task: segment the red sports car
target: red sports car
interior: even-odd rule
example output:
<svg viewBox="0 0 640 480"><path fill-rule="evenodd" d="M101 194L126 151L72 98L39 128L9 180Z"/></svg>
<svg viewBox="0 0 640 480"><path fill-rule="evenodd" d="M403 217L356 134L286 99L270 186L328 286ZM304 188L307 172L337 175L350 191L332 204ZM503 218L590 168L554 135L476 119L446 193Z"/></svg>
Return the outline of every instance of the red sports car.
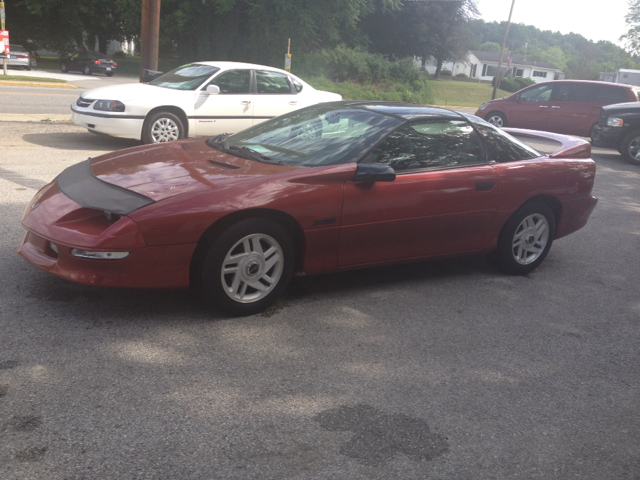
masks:
<svg viewBox="0 0 640 480"><path fill-rule="evenodd" d="M311 274L430 258L485 252L500 269L509 274L527 274L545 259L553 241L584 227L598 200L591 195L596 165L590 158L590 144L581 140L551 133L514 131L559 142L556 153L545 156L479 118L438 108L398 103L370 102L337 102L308 107L259 124L235 134L131 148L94 158L70 167L35 195L21 221L27 231L18 253L37 267L66 279L86 284L117 287L179 288L197 286L214 305L232 315L249 315L265 309L284 291L292 274Z"/></svg>

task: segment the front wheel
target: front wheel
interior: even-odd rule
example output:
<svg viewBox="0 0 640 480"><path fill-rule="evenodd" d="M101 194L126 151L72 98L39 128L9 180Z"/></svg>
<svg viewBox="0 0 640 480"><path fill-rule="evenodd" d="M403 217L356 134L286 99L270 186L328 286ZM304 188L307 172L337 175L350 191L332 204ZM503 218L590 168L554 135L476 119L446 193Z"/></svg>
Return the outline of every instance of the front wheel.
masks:
<svg viewBox="0 0 640 480"><path fill-rule="evenodd" d="M491 112L485 117L488 122L495 126L500 128L505 127L507 127L507 120L505 116L505 115L500 112L494 111L495 112Z"/></svg>
<svg viewBox="0 0 640 480"><path fill-rule="evenodd" d="M635 131L626 136L622 142L621 145L620 151L624 159L629 162L637 164L640 164L640 131Z"/></svg>
<svg viewBox="0 0 640 480"><path fill-rule="evenodd" d="M266 218L252 218L238 222L219 235L211 244L202 264L200 273L203 293L205 297L215 307L233 316L243 316L259 313L271 305L286 288L294 270L295 255L294 244L290 235L282 226Z"/></svg>
<svg viewBox="0 0 640 480"><path fill-rule="evenodd" d="M503 227L499 237L497 250L488 256L489 260L503 272L512 275L524 275L529 273L539 266L548 254L555 236L555 217L550 207L544 203L535 202L526 204L516 211Z"/></svg>
<svg viewBox="0 0 640 480"><path fill-rule="evenodd" d="M158 112L148 117L143 126L142 139L143 143L148 144L174 141L185 137L185 130L182 121L175 115L169 112Z"/></svg>

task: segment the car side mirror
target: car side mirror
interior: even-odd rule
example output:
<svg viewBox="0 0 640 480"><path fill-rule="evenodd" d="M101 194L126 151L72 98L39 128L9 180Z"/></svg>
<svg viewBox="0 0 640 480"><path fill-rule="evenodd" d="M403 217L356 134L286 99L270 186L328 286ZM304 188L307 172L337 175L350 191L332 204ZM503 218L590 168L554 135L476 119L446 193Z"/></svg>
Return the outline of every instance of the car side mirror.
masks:
<svg viewBox="0 0 640 480"><path fill-rule="evenodd" d="M215 85L208 85L205 90L205 93L209 95L215 95L220 93L220 89L219 86Z"/></svg>
<svg viewBox="0 0 640 480"><path fill-rule="evenodd" d="M396 178L396 173L393 168L386 164L376 163L360 163L357 167L353 180L355 182L363 182L367 183L380 182L393 182Z"/></svg>
<svg viewBox="0 0 640 480"><path fill-rule="evenodd" d="M521 101L520 96L521 95L517 94L514 96L514 100L517 102L520 102Z"/></svg>

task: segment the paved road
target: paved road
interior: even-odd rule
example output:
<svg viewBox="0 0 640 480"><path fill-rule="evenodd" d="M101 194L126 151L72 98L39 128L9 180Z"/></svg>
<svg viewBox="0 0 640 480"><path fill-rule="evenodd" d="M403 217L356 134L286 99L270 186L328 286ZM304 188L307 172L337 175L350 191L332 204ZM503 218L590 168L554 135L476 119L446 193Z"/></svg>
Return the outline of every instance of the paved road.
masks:
<svg viewBox="0 0 640 480"><path fill-rule="evenodd" d="M76 285L40 272L14 254L24 232L18 223L24 207L36 191L68 165L133 143L96 137L72 125L0 122L0 373L0 476L3 480L50 479L522 479L637 480L640 476L640 409L639 368L640 304L637 278L640 271L640 168L622 163L619 154L596 149L598 207L584 230L555 243L544 265L527 277L506 277L494 271L482 256L296 279L281 302L265 314L232 320L208 311L185 292L107 290Z"/></svg>

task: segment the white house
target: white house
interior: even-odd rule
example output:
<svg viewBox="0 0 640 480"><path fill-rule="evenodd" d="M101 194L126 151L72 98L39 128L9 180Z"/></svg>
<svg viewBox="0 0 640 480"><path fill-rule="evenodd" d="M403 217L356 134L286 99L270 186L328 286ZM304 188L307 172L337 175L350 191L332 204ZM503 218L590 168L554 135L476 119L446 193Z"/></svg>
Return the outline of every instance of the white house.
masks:
<svg viewBox="0 0 640 480"><path fill-rule="evenodd" d="M453 77L461 72L471 78L490 82L496 74L500 57L499 53L470 50L467 54L467 58L463 61L454 63L450 62L444 63L442 67L452 72ZM538 83L546 81L564 79L564 73L551 63L525 59L524 55L509 55L505 53L502 63L501 71L506 72L509 66L509 57L511 57L510 71L514 77L520 77L529 78ZM434 74L436 70L436 59L432 57L425 63L425 68L430 74Z"/></svg>

